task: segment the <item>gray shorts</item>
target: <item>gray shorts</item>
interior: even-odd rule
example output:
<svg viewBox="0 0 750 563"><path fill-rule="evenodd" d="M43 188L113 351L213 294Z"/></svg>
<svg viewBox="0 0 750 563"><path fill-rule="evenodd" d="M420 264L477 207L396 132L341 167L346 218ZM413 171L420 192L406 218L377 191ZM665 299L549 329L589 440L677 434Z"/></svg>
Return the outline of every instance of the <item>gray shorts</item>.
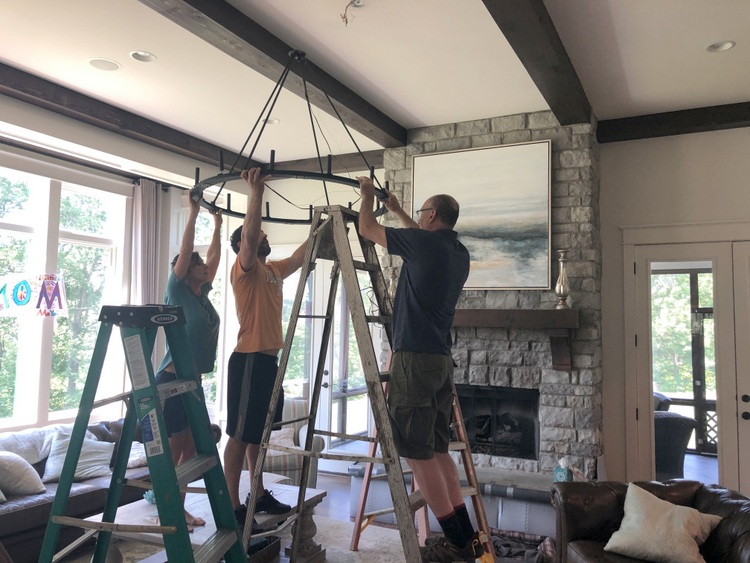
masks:
<svg viewBox="0 0 750 563"><path fill-rule="evenodd" d="M435 453L447 453L450 441L450 430L453 394L452 382L454 366L453 357L440 354L418 353L400 350L394 353L392 358L387 402L392 425L395 445L400 456L413 459L431 459Z"/></svg>

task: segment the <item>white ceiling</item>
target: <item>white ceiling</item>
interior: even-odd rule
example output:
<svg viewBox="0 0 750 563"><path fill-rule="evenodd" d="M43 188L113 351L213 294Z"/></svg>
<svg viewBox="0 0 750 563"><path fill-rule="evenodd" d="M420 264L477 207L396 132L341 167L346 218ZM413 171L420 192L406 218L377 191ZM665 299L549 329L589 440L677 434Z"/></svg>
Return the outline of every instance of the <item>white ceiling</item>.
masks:
<svg viewBox="0 0 750 563"><path fill-rule="evenodd" d="M234 0L230 3L292 47L306 51L308 59L407 129L540 110L549 107L480 0L364 0L364 7L348 7L348 25L342 19L348 0ZM31 2L0 0L0 61L237 153L271 92L273 83L136 0L35 0ZM740 0L544 0L545 5L584 88L595 116L600 120L748 101L750 82L750 1ZM279 162L315 156L307 107L300 97L284 92L272 114L282 122L266 129L254 157L265 162L272 147ZM321 110L313 110L322 130L321 154L356 152L337 121ZM122 65L118 71L98 71L87 62L94 57L113 59ZM708 53L705 46L724 39L736 40L736 48L722 53ZM158 56L153 63L136 62L128 53L142 49ZM361 151L383 148L355 133Z"/></svg>

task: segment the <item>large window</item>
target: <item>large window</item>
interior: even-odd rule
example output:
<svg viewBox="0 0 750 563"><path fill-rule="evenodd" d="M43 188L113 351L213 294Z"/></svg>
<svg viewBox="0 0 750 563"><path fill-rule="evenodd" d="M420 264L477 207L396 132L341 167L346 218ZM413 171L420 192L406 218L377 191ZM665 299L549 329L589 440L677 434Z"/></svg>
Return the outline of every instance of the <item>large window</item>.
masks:
<svg viewBox="0 0 750 563"><path fill-rule="evenodd" d="M0 316L0 428L45 424L52 421L73 419L79 404L99 328L98 316L102 304L127 303L126 285L123 281L123 257L126 209L125 196L0 167L0 276L34 277L44 273L62 276L67 304L67 316L36 316L33 308L7 316ZM119 341L112 337L107 361L98 390L103 397L123 390L124 374Z"/></svg>

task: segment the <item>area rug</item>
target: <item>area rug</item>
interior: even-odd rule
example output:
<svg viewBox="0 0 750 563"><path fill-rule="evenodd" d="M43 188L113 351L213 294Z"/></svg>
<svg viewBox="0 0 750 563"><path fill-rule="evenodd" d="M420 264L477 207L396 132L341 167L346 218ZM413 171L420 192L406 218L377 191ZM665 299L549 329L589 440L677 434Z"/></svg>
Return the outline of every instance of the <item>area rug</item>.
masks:
<svg viewBox="0 0 750 563"><path fill-rule="evenodd" d="M355 552L349 550L353 528L353 523L317 516L313 516L318 530L314 538L326 551L326 561L333 563L404 563L405 560L398 530L371 525L367 527L361 535L359 543L359 550ZM120 541L118 546L122 556L122 563L136 563L162 550L162 548L131 541ZM64 559L65 563L89 563L93 549L90 549ZM283 555L285 546L291 544L291 530L287 528L278 534L281 539L282 551L281 561L288 561Z"/></svg>

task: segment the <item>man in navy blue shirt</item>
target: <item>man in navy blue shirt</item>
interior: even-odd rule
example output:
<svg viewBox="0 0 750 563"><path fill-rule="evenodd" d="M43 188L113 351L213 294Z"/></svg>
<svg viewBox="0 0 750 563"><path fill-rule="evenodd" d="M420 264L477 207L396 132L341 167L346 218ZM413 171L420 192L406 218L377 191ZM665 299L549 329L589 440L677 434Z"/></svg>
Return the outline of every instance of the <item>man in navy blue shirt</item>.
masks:
<svg viewBox="0 0 750 563"><path fill-rule="evenodd" d="M472 561L485 553L470 520L461 491L457 468L448 452L453 393L452 381L454 364L451 352L451 328L457 302L469 272L470 256L453 229L459 214L459 205L453 197L444 194L431 196L416 213L416 222L401 208L394 194L389 192L385 207L397 216L405 228L384 227L377 222L373 213L374 187L370 178L359 177L362 200L359 218L359 233L404 260L394 300L393 323L393 354L391 362L388 404L396 448L412 470L425 500L437 519L446 536L421 548L423 562Z"/></svg>

